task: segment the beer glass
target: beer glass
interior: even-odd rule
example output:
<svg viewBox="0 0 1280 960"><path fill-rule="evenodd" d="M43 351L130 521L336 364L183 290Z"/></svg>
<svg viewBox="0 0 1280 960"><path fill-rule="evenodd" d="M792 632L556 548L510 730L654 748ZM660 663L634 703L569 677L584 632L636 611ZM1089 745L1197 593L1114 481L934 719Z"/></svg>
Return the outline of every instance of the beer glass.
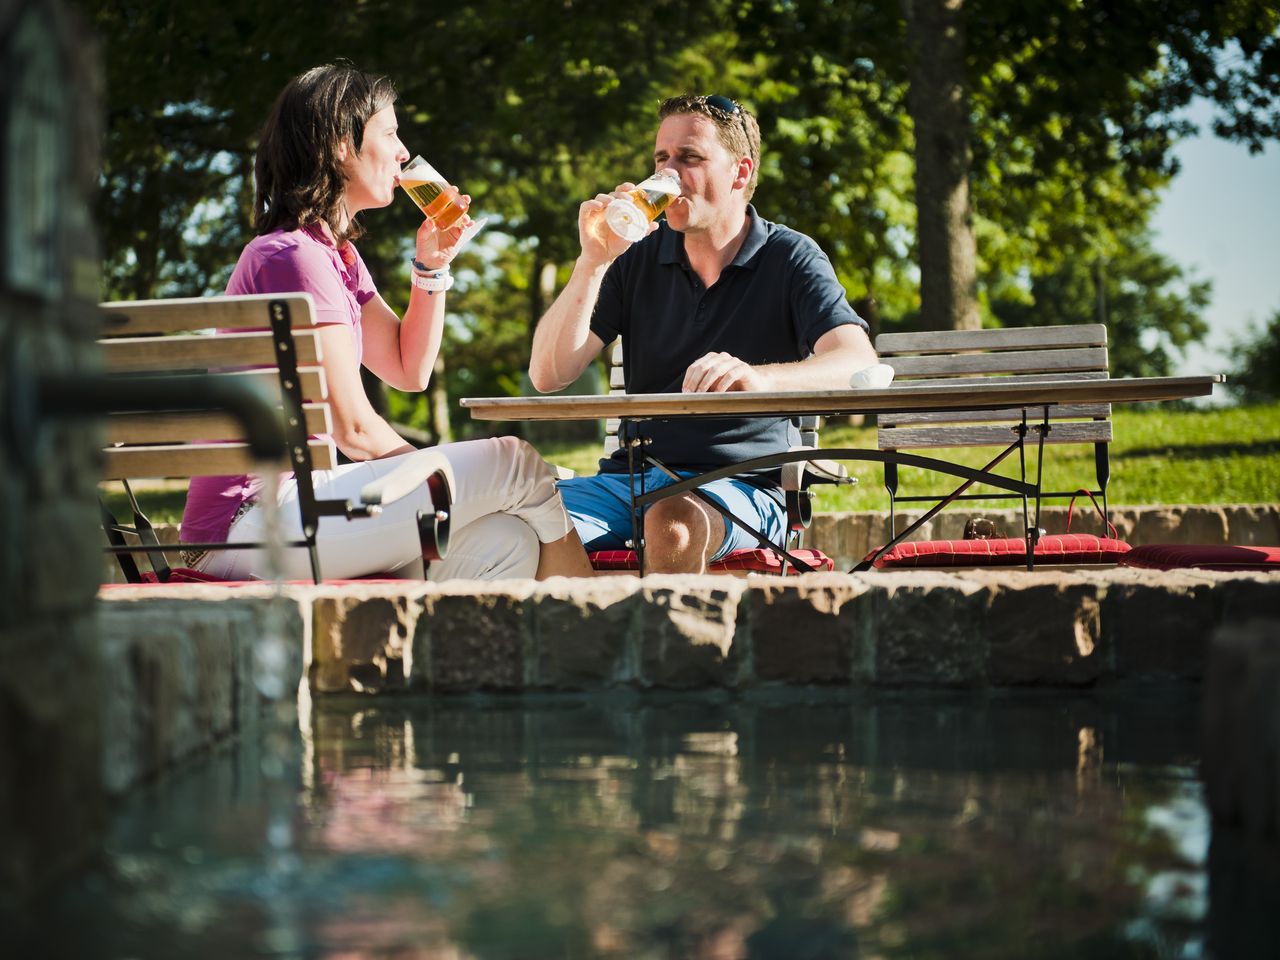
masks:
<svg viewBox="0 0 1280 960"><path fill-rule="evenodd" d="M611 229L622 238L634 242L643 238L647 232L648 224L657 218L675 197L679 195L681 188L679 177L674 171L664 170L651 175L623 198L614 198L606 208L605 218Z"/></svg>
<svg viewBox="0 0 1280 960"><path fill-rule="evenodd" d="M452 226L465 212L457 203L458 194L434 168L420 156L415 156L404 168L400 175L400 185L414 201L428 219L432 220L438 230L445 230Z"/></svg>
<svg viewBox="0 0 1280 960"><path fill-rule="evenodd" d="M434 168L420 156L415 156L403 169L400 175L400 185L428 219L432 220L437 230L443 231L454 225L466 212L457 204L458 194ZM470 223L462 232L458 241L459 250L488 222L485 217Z"/></svg>

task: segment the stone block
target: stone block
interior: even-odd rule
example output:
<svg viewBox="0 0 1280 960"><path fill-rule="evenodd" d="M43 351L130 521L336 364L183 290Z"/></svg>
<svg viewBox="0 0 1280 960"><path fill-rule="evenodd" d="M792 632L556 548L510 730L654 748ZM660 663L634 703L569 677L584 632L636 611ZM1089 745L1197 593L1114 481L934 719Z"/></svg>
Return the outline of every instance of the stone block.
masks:
<svg viewBox="0 0 1280 960"><path fill-rule="evenodd" d="M260 588L248 588L248 596L224 588L166 587L112 592L111 599L99 605L97 621L104 691L100 721L103 733L102 778L108 792L120 793L242 728L256 725L264 700L254 650L267 629L281 631L283 660L277 663L280 696L292 698L300 682L309 610L296 600L274 599Z"/></svg>
<svg viewBox="0 0 1280 960"><path fill-rule="evenodd" d="M77 865L99 843L109 810L101 778L100 757L104 734L97 707L103 693L100 644L93 634L93 616L87 613L78 618L65 618L26 623L22 632L5 633L0 658L0 914L37 892L42 886Z"/></svg>
<svg viewBox="0 0 1280 960"><path fill-rule="evenodd" d="M1273 612L1270 618L1238 622L1222 627L1212 636L1203 709L1203 770L1210 808L1216 822L1239 828L1250 838L1274 844L1280 841L1280 620Z"/></svg>
<svg viewBox="0 0 1280 960"><path fill-rule="evenodd" d="M1280 573L1256 573L1220 574L1216 591L1219 598L1219 622L1225 625L1274 618L1280 610Z"/></svg>
<svg viewBox="0 0 1280 960"><path fill-rule="evenodd" d="M836 570L848 570L865 556L880 540L873 541L873 530L877 536L884 525L884 520L868 512L815 514L805 538L805 545L821 550L834 560Z"/></svg>
<svg viewBox="0 0 1280 960"><path fill-rule="evenodd" d="M746 580L722 576L652 575L641 580L637 680L641 685L678 688L736 685L739 679L739 661L735 656L734 640L742 599L748 588Z"/></svg>
<svg viewBox="0 0 1280 960"><path fill-rule="evenodd" d="M90 503L61 500L56 500L31 507L30 535L21 546L23 577L27 584L26 601L35 617L87 611L91 608L98 580L99 560L99 540L85 534L98 525L97 514Z"/></svg>
<svg viewBox="0 0 1280 960"><path fill-rule="evenodd" d="M870 588L859 601L860 645L870 653L876 685L903 685L920 684L962 686L980 685L985 681L986 645L983 630L988 591L984 586L953 574L925 571L877 572L864 575Z"/></svg>
<svg viewBox="0 0 1280 960"><path fill-rule="evenodd" d="M859 638L856 601L868 590L866 581L845 574L821 573L789 578L763 578L751 585L747 600L752 672L755 681L794 683L798 684L848 682L853 672L853 663L865 660L854 651Z"/></svg>
<svg viewBox="0 0 1280 960"><path fill-rule="evenodd" d="M315 693L394 691L413 685L426 685L414 676L413 638L425 606L421 597L425 584L407 584L403 586L345 586L341 589L323 588L313 603L313 641L307 677Z"/></svg>
<svg viewBox="0 0 1280 960"><path fill-rule="evenodd" d="M1110 673L1112 657L1101 626L1101 605L1098 585L1092 577L1060 571L975 571L964 576L989 589L983 629L986 640L986 682L995 686L1035 684L1072 685L1089 684Z"/></svg>
<svg viewBox="0 0 1280 960"><path fill-rule="evenodd" d="M1228 543L1244 546L1269 546L1280 545L1280 504L1249 504L1247 505L1227 505L1223 509L1228 522Z"/></svg>
<svg viewBox="0 0 1280 960"><path fill-rule="evenodd" d="M1134 545L1161 543L1200 544L1223 544L1229 542L1227 517L1224 509L1216 505L1171 505L1147 507L1136 511L1134 526L1129 542Z"/></svg>
<svg viewBox="0 0 1280 960"><path fill-rule="evenodd" d="M534 656L532 681L536 686L573 690L594 689L632 680L636 672L631 642L639 615L640 578L636 577L604 577L591 580L551 579L540 586L534 598L533 615Z"/></svg>
<svg viewBox="0 0 1280 960"><path fill-rule="evenodd" d="M431 689L444 692L522 689L526 683L527 652L532 649L531 598L534 581L514 581L474 585L457 581L425 594L426 609L414 638L414 660L429 664L426 680Z"/></svg>
<svg viewBox="0 0 1280 960"><path fill-rule="evenodd" d="M1108 572L1102 607L1103 636L1114 653L1115 676L1124 679L1167 677L1199 679L1203 676L1206 651L1217 616L1212 579L1192 571L1153 571L1120 569Z"/></svg>

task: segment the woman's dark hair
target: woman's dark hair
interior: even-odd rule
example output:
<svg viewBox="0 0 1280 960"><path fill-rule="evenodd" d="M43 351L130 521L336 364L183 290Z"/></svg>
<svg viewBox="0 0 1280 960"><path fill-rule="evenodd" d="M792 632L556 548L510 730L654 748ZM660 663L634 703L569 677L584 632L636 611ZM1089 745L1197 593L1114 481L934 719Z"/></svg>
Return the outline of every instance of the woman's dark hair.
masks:
<svg viewBox="0 0 1280 960"><path fill-rule="evenodd" d="M362 147L365 125L372 115L396 102L396 91L388 78L369 75L347 65L336 64L314 67L290 81L279 96L261 132L255 166L256 190L253 225L259 235L282 229L295 229L324 220L339 245L360 235L360 227L352 220L339 233L346 180L338 159L338 145L349 138L357 153Z"/></svg>

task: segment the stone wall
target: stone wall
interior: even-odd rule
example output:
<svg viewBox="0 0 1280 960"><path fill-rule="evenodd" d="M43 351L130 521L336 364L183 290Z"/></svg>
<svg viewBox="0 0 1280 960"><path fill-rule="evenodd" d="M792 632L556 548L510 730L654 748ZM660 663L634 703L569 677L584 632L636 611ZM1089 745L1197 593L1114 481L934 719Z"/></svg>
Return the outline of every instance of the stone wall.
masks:
<svg viewBox="0 0 1280 960"><path fill-rule="evenodd" d="M97 257L88 210L97 175L97 93L92 68L94 51L59 2L0 0L0 190L4 197L0 225L0 440L3 444L0 497L6 511L0 546L0 904L11 904L79 861L97 841L105 813L100 783L99 660L93 629L100 538L95 533L96 434L82 423L41 419L35 403L40 375L92 370L97 319Z"/></svg>
<svg viewBox="0 0 1280 960"><path fill-rule="evenodd" d="M313 694L360 693L652 689L745 689L769 685L940 686L984 689L1033 685L1077 686L1148 679L1200 679L1210 636L1218 629L1241 627L1280 605L1280 575L1114 569L1088 572L969 571L961 573L918 571L746 578L669 576L599 578L591 581L513 581L491 584L397 582L287 588L306 632L296 638ZM218 602L232 610L255 602L251 587L115 587L103 592L107 608L127 603L140 613L153 604L200 600L199 624L216 624ZM129 616L111 611L108 632L130 630ZM166 616L198 616L171 605Z"/></svg>
<svg viewBox="0 0 1280 960"><path fill-rule="evenodd" d="M1155 543L1265 545L1280 545L1280 504L1249 504L1241 505L1159 505L1110 507L1109 515L1119 537L1133 546ZM817 513L805 539L806 545L822 550L836 561L837 569L848 569L874 548L890 539L887 511L868 511L859 513ZM999 530L1007 536L1022 537L1023 526L1022 509L979 510L960 504L951 506L922 527L911 539L961 539L967 518L978 515L995 520ZM1101 522L1086 499L1083 511L1078 501L1071 527L1073 532L1102 534ZM1064 505L1043 508L1040 526L1051 535L1066 532L1068 509ZM920 510L900 511L896 520L899 531L924 513Z"/></svg>

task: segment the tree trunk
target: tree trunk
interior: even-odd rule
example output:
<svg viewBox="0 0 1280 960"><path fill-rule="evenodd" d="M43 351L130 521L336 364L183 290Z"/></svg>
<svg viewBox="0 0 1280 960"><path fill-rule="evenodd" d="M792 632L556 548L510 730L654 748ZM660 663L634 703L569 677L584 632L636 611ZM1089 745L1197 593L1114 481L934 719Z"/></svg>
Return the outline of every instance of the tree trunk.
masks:
<svg viewBox="0 0 1280 960"><path fill-rule="evenodd" d="M449 399L446 386L444 355L442 350L437 356L428 390L428 398L431 428L436 438L437 443L447 443L453 440L449 412Z"/></svg>
<svg viewBox="0 0 1280 960"><path fill-rule="evenodd" d="M923 329L975 329L981 326L976 294L976 246L969 203L969 176L971 164L969 101L966 80L963 0L902 0L907 32L910 83L908 103L915 130L915 180L918 223L917 238L921 276L921 317Z"/></svg>
<svg viewBox="0 0 1280 960"><path fill-rule="evenodd" d="M531 282L529 286L530 306L530 320L528 328L528 335L531 342L537 324L554 299L557 275L557 264L553 261L545 261L535 258L532 269Z"/></svg>

